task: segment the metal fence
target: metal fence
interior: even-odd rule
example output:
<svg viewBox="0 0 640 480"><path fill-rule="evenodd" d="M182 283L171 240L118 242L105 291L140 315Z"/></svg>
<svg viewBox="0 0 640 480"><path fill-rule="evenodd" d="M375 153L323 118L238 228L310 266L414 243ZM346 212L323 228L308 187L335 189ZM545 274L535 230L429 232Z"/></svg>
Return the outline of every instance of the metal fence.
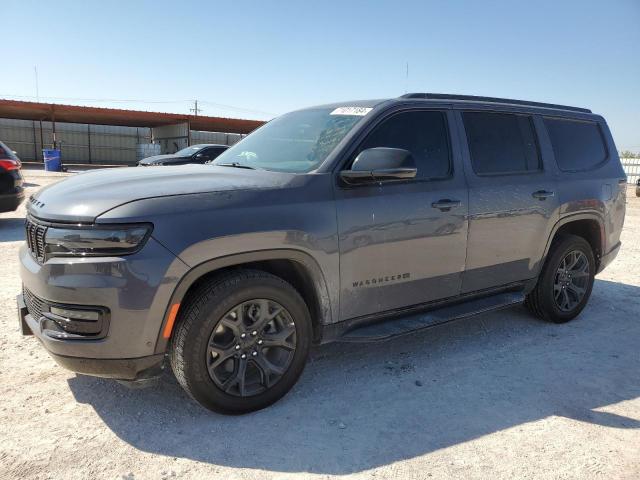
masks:
<svg viewBox="0 0 640 480"><path fill-rule="evenodd" d="M151 129L144 127L129 127L55 122L56 137L64 163L131 165L136 163L136 145L151 143ZM51 122L9 119L0 118L0 140L7 144L24 161L42 161L42 148L52 148L53 132ZM245 135L213 132L191 131L191 144L204 143L215 143L231 145L240 140Z"/></svg>
<svg viewBox="0 0 640 480"><path fill-rule="evenodd" d="M625 172L627 176L627 181L630 185L632 183L635 184L640 176L640 158L622 158L621 161Z"/></svg>

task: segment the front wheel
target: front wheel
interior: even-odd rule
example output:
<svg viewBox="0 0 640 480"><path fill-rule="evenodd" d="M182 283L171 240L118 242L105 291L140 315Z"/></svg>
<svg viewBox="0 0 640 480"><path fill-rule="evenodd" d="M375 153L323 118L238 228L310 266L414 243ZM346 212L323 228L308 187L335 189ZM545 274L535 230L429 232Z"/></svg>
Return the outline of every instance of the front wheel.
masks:
<svg viewBox="0 0 640 480"><path fill-rule="evenodd" d="M197 401L207 408L222 413L245 413L263 408L277 401L293 387L303 370L308 355L312 332L310 315L307 306L297 291L287 282L266 272L245 270L224 275L201 286L184 305L170 349L170 361L176 377L185 390Z"/></svg>
<svg viewBox="0 0 640 480"><path fill-rule="evenodd" d="M581 312L588 302L593 286L596 267L594 256L591 246L584 238L573 235L565 235L554 242L544 265L536 286L528 295L524 304L538 317L555 323L563 323L573 319Z"/></svg>

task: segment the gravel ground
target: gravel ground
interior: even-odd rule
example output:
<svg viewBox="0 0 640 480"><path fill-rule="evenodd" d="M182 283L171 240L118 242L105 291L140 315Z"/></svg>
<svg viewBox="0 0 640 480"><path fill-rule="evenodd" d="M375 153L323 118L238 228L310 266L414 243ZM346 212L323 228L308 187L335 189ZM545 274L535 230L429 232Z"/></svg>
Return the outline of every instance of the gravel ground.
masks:
<svg viewBox="0 0 640 480"><path fill-rule="evenodd" d="M520 307L455 322L384 343L355 345L337 344L316 348L299 383L287 397L268 409L240 417L219 416L202 409L184 394L169 372L155 388L131 390L111 381L76 375L57 366L33 337L21 337L17 328L15 298L20 289L16 251L22 241L23 211L0 215L0 393L0 478L131 479L216 478L224 479L349 477L414 479L435 478L640 478L640 201L630 189L622 250L617 260L597 278L590 304L577 321L562 326L536 321ZM26 176L31 192L61 178L28 171Z"/></svg>

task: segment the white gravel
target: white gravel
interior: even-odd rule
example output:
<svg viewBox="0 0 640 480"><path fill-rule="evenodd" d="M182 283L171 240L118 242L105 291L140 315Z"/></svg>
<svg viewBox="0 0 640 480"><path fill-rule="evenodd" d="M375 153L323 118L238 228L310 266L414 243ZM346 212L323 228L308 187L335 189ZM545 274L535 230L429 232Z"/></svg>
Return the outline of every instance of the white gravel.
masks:
<svg viewBox="0 0 640 480"><path fill-rule="evenodd" d="M640 200L629 190L623 248L617 260L598 277L589 306L577 321L559 326L536 321L520 307L457 322L384 343L356 345L337 344L316 348L302 379L289 395L269 409L239 417L220 416L204 410L186 396L168 372L154 389L130 390L112 381L78 376L57 366L33 337L21 337L17 327L15 297L20 291L16 251L22 240L24 210L0 216L0 478L41 479L171 479L175 478L266 479L347 477L361 479L490 478L494 479L529 478L640 478ZM32 191L61 177L25 172Z"/></svg>

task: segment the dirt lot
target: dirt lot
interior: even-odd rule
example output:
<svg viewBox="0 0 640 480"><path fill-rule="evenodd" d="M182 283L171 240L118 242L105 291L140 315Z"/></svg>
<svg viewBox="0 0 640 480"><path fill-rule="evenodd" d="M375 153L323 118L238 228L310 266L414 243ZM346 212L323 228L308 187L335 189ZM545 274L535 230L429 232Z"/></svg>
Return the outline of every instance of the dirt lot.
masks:
<svg viewBox="0 0 640 480"><path fill-rule="evenodd" d="M205 411L184 394L169 372L154 389L132 390L110 381L75 375L56 366L33 337L21 337L17 329L15 297L20 290L16 252L22 240L23 211L0 215L0 419L0 478L110 479L211 478L231 479L328 477L421 479L428 478L640 478L640 201L630 189L622 250L617 260L598 277L589 306L577 321L559 326L536 321L520 307L457 322L384 343L356 345L335 344L316 349L300 382L286 398L267 410L240 417L225 417ZM26 172L31 192L61 178Z"/></svg>

